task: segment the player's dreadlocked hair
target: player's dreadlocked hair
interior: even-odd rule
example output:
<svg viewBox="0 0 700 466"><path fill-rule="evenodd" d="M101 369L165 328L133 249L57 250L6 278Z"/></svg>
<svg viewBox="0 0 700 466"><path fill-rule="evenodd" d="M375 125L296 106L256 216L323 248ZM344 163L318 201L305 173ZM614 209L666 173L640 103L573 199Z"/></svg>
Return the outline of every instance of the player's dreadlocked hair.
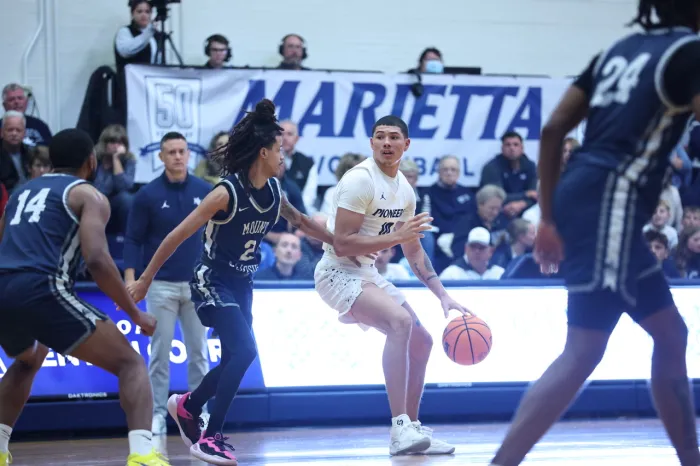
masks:
<svg viewBox="0 0 700 466"><path fill-rule="evenodd" d="M262 148L270 148L276 141L276 137L282 133L283 129L275 116L275 105L269 99L264 99L257 103L254 111L249 113L232 129L228 143L211 154L211 159L221 167L221 176L227 176L233 174L238 174L244 187L248 189L250 184L248 178L248 173L251 167L256 160Z"/></svg>
<svg viewBox="0 0 700 466"><path fill-rule="evenodd" d="M700 4L697 0L639 0L638 13L636 17L628 25L638 24L646 30L662 27L683 26L688 26L697 31L698 13L698 8ZM659 22L654 22L652 17L654 12Z"/></svg>

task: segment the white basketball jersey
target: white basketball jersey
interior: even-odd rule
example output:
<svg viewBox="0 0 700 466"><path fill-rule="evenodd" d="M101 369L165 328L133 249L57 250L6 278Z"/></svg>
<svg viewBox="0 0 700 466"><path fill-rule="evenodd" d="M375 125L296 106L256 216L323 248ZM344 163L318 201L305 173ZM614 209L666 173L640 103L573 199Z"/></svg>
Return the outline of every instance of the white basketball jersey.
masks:
<svg viewBox="0 0 700 466"><path fill-rule="evenodd" d="M337 186L333 200L332 211L327 223L327 227L330 232L334 232L335 228L337 209L341 208L365 215L359 234L366 236L376 236L390 233L398 222L405 222L415 215L416 199L414 190L402 173L398 172L396 177L392 178L383 173L372 158L368 158L344 174ZM324 248L327 257L349 262L349 259L336 257L332 246L325 244ZM363 263L373 263L372 259L363 256L356 258Z"/></svg>

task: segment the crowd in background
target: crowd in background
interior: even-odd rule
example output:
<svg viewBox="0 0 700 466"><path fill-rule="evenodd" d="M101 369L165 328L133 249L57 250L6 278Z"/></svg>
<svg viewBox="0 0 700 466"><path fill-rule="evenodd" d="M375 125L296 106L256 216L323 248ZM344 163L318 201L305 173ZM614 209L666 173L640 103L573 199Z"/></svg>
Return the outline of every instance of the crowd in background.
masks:
<svg viewBox="0 0 700 466"><path fill-rule="evenodd" d="M434 219L432 230L426 233L423 244L442 280L492 280L508 278L543 278L532 257L532 249L539 216L537 170L520 134L510 131L502 135L500 147L493 147L494 157L483 167L478 188L460 185L460 160L454 156L442 154L424 154L420 156L440 157L437 182L428 187L417 187L419 168L407 155L399 169L414 187L417 200L417 213L428 212ZM691 160L700 159L700 123L689 124L684 140L669 157L671 164L661 202L643 230L645 237L669 278L695 278L700 276L700 179ZM12 82L3 88L2 99L5 112L0 122L0 208L4 209L8 196L25 182L48 171L50 164L47 146L51 139L51 131L45 122L27 113L28 99L26 89ZM96 141L98 168L94 184L110 201L112 216L107 229L111 250L118 264L123 266L122 247L132 236L138 216L133 213L145 207L136 202L139 185L135 183L136 157L131 151L126 129L120 123L102 126ZM282 187L291 203L318 223L325 224L330 213L335 187L318 186L318 168L311 154L303 154L296 149L300 137L295 121L284 121L282 148L285 158L284 170L279 177ZM312 280L315 266L323 254L322 244L293 229L281 218L262 246L263 259L255 280ZM118 75L128 63L157 63L155 36L159 28L152 20L153 12L149 2L136 0L130 3L132 22L118 31L115 38L115 53ZM399 247L381 251L376 262L377 269L390 281L416 280ZM304 71L303 62L307 55L306 46L301 35L289 34L282 39L278 50L283 59L277 68ZM206 42L204 51L208 68L223 68L232 59L232 48L224 35L214 33ZM441 73L445 70L441 51L428 47L420 55L415 71L423 73ZM208 157L198 162L192 175L214 185L219 179L219 167ZM348 153L341 156L334 174L337 179L371 154ZM569 137L561 148L564 167L570 155L579 145L579 141ZM210 152L222 146L228 141L227 129L223 128L211 139Z"/></svg>

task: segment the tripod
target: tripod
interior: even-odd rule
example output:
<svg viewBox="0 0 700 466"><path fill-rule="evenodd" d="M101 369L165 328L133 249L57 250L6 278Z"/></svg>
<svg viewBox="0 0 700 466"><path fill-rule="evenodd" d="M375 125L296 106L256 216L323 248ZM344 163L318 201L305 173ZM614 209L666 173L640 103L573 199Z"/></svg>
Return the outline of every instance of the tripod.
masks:
<svg viewBox="0 0 700 466"><path fill-rule="evenodd" d="M183 60L172 39L171 33L165 33L165 27L168 16L168 7L157 7L157 14L155 20L161 22L162 31L157 31L154 36L157 45L156 58L156 63L163 65L167 65L166 58L166 41L169 43L172 50L173 51L180 66L184 66Z"/></svg>

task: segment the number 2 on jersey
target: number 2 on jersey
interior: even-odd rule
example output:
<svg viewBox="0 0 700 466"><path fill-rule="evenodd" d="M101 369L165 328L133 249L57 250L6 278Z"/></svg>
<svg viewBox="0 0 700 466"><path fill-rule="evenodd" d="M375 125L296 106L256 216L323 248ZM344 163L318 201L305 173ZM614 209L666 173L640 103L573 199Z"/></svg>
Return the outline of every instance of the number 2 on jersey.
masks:
<svg viewBox="0 0 700 466"><path fill-rule="evenodd" d="M17 225L21 223L23 213L32 214L28 219L29 224L39 222L41 214L46 209L46 199L50 191L50 188L42 188L27 204L27 200L30 194L30 190L24 190L18 197L18 202L16 211L14 216L10 222L10 225Z"/></svg>
<svg viewBox="0 0 700 466"><path fill-rule="evenodd" d="M652 56L647 52L636 57L630 63L623 56L615 56L605 63L601 71L603 78L597 85L590 103L590 107L606 107L614 102L620 104L626 104L629 100L631 91L638 85L640 75L647 63Z"/></svg>
<svg viewBox="0 0 700 466"><path fill-rule="evenodd" d="M244 245L245 250L243 254L239 258L240 261L249 261L254 259L254 255L257 243L256 240L248 240Z"/></svg>

